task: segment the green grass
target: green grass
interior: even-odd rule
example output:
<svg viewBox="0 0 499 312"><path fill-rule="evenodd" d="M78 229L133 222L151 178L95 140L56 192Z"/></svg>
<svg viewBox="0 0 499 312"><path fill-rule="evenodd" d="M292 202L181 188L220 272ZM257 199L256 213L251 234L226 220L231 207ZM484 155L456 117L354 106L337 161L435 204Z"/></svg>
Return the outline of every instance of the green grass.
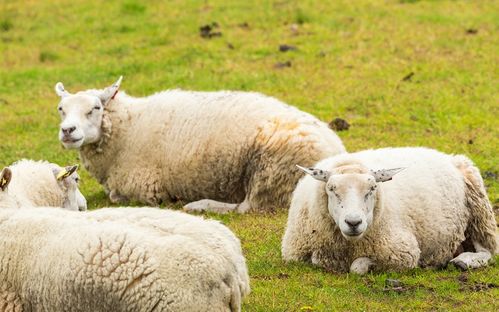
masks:
<svg viewBox="0 0 499 312"><path fill-rule="evenodd" d="M63 150L57 140L58 116L55 108L58 100L52 89L57 81L63 81L69 91L106 86L122 74L126 76L121 87L129 93L138 96L169 88L200 90L238 89L264 92L307 111L326 121L340 116L352 124L350 130L339 133L349 151L386 146L424 145L451 153L462 153L472 158L484 174L490 198L495 207L499 207L498 161L499 131L497 120L499 113L499 1L416 1L412 0L332 1L167 1L114 1L53 0L49 1L1 1L0 7L0 167L21 158L45 159L62 164L78 163L78 153ZM307 265L283 263L280 258L280 242L286 219L286 212L273 215L212 216L223 220L242 240L252 279L252 294L245 300L244 311L283 311L446 310L453 309L482 311L499 309L499 288L484 289L483 284L499 283L499 264L463 275L455 269L438 270L416 270L401 274L374 274L363 277L333 274ZM83 190L92 208L110 205L101 187L83 171ZM205 40L199 36L199 26L217 22L223 36ZM384 281L389 277L401 280L405 286L402 291L384 290ZM283 53L278 50L280 44L295 45L297 50ZM291 67L276 68L275 64L291 61Z"/></svg>

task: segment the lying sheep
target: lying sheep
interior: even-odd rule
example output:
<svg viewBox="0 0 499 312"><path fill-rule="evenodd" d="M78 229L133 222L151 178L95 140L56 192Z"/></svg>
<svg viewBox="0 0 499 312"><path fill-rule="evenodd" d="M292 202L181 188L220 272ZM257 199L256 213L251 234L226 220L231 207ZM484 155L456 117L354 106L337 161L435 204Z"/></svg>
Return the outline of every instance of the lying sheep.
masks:
<svg viewBox="0 0 499 312"><path fill-rule="evenodd" d="M81 193L78 188L79 175L76 171L79 166L71 166L63 168L55 164L44 161L21 160L3 169L0 174L0 208L12 208L45 206L60 207L70 210L79 211L83 211L87 209L85 197Z"/></svg>
<svg viewBox="0 0 499 312"><path fill-rule="evenodd" d="M309 175L300 181L293 195L287 227L282 244L282 256L287 261L310 261L314 264L334 271L347 271L363 274L371 270L399 270L429 266L438 267L446 265L449 261L464 269L485 266L493 254L497 252L498 245L494 215L483 184L479 171L468 158L460 155L454 156L423 148L386 148L336 156L319 162L315 168L300 168ZM460 248L461 244L475 247L453 258L454 253Z"/></svg>
<svg viewBox="0 0 499 312"><path fill-rule="evenodd" d="M102 221L117 221L122 220L149 229L153 229L162 233L174 234L187 236L208 247L216 253L224 256L228 261L225 267L232 267L238 277L238 282L240 287L241 297L250 293L249 278L246 263L241 248L239 239L225 226L218 221L212 220L204 220L203 218L172 210L153 208L131 208L121 207L119 208L104 208L93 211L86 215L93 220Z"/></svg>
<svg viewBox="0 0 499 312"><path fill-rule="evenodd" d="M141 217L131 222L113 217L111 211L76 214L64 210L52 208L32 209L0 209L0 284L5 286L0 288L0 306L9 306L18 310L70 311L239 311L242 296L237 274L224 255L202 241L198 241L190 236L138 224Z"/></svg>
<svg viewBox="0 0 499 312"><path fill-rule="evenodd" d="M217 92L196 92L176 90L164 91L145 98L135 98L118 91L121 81L121 77L115 84L103 90L89 90L71 94L64 89L62 83L57 83L55 89L61 100L58 106L62 121L60 126L59 139L67 149L79 149L83 165L105 188L112 202L124 203L134 200L153 205L166 201L182 200L195 202L186 205L185 210L209 210L217 212L257 210L288 206L291 193L300 177L299 173L291 170L296 162L310 165L319 160L345 151L341 141L327 125L309 114L300 111L273 98L256 93L227 91Z"/></svg>

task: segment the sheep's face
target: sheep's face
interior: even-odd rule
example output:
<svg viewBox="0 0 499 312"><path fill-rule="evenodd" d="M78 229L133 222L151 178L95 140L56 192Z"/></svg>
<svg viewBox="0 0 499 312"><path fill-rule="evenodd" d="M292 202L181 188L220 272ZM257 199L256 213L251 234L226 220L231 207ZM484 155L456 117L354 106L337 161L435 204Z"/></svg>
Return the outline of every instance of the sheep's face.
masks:
<svg viewBox="0 0 499 312"><path fill-rule="evenodd" d="M378 195L378 185L383 182L390 181L395 174L404 168L386 169L374 171L358 166L348 166L337 168L332 172L320 169L312 168L297 167L321 182L326 182L325 188L328 198L328 211L344 237L348 240L353 241L360 239L365 233L373 222L375 207Z"/></svg>
<svg viewBox="0 0 499 312"><path fill-rule="evenodd" d="M374 177L368 174L339 174L330 176L326 185L326 192L328 196L328 211L339 228L343 236L348 240L356 240L362 237L372 222L377 194L377 184Z"/></svg>
<svg viewBox="0 0 499 312"><path fill-rule="evenodd" d="M77 211L87 211L87 203L85 198L79 189L79 181L80 179L77 171L78 165L62 168L54 165L53 171L59 186L64 194L64 201L61 207L68 210Z"/></svg>
<svg viewBox="0 0 499 312"><path fill-rule="evenodd" d="M10 182L12 177L12 173L10 169L7 167L0 171L0 207L3 207L7 208L11 207L15 207L16 203L14 199L9 195L8 190L8 186Z"/></svg>
<svg viewBox="0 0 499 312"><path fill-rule="evenodd" d="M68 96L62 99L58 107L58 110L62 121L60 125L59 134L59 139L65 148L72 149L77 149L84 145L94 143L99 141L101 137L101 127L104 107L100 100L95 96L84 94L77 94Z"/></svg>
<svg viewBox="0 0 499 312"><path fill-rule="evenodd" d="M61 98L58 108L59 113L62 121L60 125L59 134L59 139L65 148L72 149L77 149L85 145L95 143L101 139L102 133L102 124L104 108L118 92L122 77L113 85L103 90L93 90L71 94L65 90L61 82L57 83L55 88L56 92Z"/></svg>

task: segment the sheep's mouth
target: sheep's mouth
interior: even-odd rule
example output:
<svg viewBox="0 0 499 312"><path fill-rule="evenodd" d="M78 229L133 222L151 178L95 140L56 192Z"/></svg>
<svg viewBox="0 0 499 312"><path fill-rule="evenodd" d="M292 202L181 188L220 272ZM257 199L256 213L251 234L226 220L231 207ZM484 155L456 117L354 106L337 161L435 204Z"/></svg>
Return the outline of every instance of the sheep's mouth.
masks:
<svg viewBox="0 0 499 312"><path fill-rule="evenodd" d="M357 231L350 231L348 232L342 232L343 235L347 238L356 239L360 238L363 234L365 232Z"/></svg>
<svg viewBox="0 0 499 312"><path fill-rule="evenodd" d="M84 139L82 138L76 139L69 137L64 137L62 140L63 143L76 143Z"/></svg>

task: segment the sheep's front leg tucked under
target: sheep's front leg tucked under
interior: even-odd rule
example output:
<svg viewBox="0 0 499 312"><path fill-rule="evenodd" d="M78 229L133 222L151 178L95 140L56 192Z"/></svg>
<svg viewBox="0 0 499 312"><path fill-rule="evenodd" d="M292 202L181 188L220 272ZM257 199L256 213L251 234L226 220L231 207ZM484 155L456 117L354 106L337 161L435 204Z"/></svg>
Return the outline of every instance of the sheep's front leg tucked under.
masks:
<svg viewBox="0 0 499 312"><path fill-rule="evenodd" d="M240 213L244 213L249 210L250 207L247 201L243 201L242 203L236 204L226 203L207 199L196 201L188 204L183 207L184 211L191 212L199 212L206 211L220 213L225 213L233 211Z"/></svg>
<svg viewBox="0 0 499 312"><path fill-rule="evenodd" d="M355 273L361 275L367 274L375 264L375 262L369 258L367 257L362 257L355 259L352 263L350 267L350 273Z"/></svg>
<svg viewBox="0 0 499 312"><path fill-rule="evenodd" d="M490 251L486 249L478 243L474 241L474 245L476 252L464 252L460 254L449 262L453 263L457 267L463 270L479 268L480 267L486 266L492 257Z"/></svg>

